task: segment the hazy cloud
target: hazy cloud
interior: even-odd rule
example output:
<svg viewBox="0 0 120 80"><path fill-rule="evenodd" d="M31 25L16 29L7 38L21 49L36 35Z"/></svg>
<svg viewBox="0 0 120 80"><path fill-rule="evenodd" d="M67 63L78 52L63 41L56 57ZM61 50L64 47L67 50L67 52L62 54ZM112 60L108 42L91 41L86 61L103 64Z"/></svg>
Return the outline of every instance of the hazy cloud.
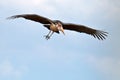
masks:
<svg viewBox="0 0 120 80"><path fill-rule="evenodd" d="M52 1L46 0L21 0L15 1L17 0L6 0L8 1L2 0L0 4L0 6L7 7L12 7L17 8L18 6L18 9L23 8L21 9L27 10L27 9L31 11L37 11L35 10L43 11L47 13L49 12L50 13L65 13L66 15L66 12L69 16L69 14L82 15L88 17L92 16L90 15L95 15L97 13L104 13L106 14L102 16L109 18L110 18L112 17L110 16L115 16L111 18L116 18L115 17L118 13L118 16L120 12L119 7L119 1L117 0L91 0L93 1L89 0L74 0L76 1L68 0L50 0Z"/></svg>
<svg viewBox="0 0 120 80"><path fill-rule="evenodd" d="M118 59L110 57L100 57L94 56L90 55L92 56L88 55L90 56L86 56L86 59L89 64L90 62L90 66L91 64L95 69L96 67L96 71L97 70L106 76L106 78L108 78L110 80L119 80L120 78L120 59Z"/></svg>
<svg viewBox="0 0 120 80"><path fill-rule="evenodd" d="M20 76L24 75L25 72L26 74L27 68L26 66L19 66L21 67L16 66L18 67L14 66L14 64L7 60L4 60L4 61L0 63L0 76L8 77L12 77L10 76L17 78L22 77Z"/></svg>

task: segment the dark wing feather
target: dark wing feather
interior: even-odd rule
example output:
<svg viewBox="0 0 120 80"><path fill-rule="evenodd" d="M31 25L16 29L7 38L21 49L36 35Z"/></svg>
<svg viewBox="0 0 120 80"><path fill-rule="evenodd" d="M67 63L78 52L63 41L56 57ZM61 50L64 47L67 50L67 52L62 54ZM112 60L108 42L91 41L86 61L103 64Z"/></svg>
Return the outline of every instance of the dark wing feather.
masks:
<svg viewBox="0 0 120 80"><path fill-rule="evenodd" d="M19 17L23 18L34 21L44 24L51 24L49 23L53 21L49 19L35 14L24 14L22 15L17 15L9 17L8 19L21 18Z"/></svg>
<svg viewBox="0 0 120 80"><path fill-rule="evenodd" d="M107 32L102 31L90 28L83 25L80 25L68 23L69 24L63 23L63 28L69 30L71 30L79 32L88 34L93 36L94 37L99 39L100 40L107 39L105 37L107 36Z"/></svg>

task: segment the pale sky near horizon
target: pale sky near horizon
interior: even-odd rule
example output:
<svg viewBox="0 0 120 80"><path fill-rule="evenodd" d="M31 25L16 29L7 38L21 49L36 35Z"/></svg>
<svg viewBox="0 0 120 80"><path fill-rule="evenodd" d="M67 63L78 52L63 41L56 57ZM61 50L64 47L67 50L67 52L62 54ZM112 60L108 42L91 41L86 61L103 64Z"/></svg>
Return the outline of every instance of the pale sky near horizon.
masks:
<svg viewBox="0 0 120 80"><path fill-rule="evenodd" d="M119 33L120 27L120 4L119 0L1 0L0 5L0 43L0 80L120 80L120 41ZM62 34L54 34L50 40L46 40L43 36L47 34L49 31L41 25L41 24L20 18L21 19L10 20L6 20L6 18L15 15L20 14L36 14L47 17L51 19L57 19L65 22L81 24L89 26L93 28L109 32L107 39L103 41L98 40L89 35L65 30L65 36Z"/></svg>

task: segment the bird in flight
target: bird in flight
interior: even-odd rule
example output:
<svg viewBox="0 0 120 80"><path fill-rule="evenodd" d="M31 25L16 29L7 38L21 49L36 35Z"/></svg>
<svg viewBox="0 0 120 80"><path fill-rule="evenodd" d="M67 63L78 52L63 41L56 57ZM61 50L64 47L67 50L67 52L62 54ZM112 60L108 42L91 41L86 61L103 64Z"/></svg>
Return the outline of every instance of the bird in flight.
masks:
<svg viewBox="0 0 120 80"><path fill-rule="evenodd" d="M95 38L100 39L98 40L102 40L106 39L108 33L103 31L94 29L86 26L84 25L75 24L71 23L65 23L59 20L52 20L42 16L34 14L24 14L20 15L15 15L8 18L8 19L23 18L37 22L41 23L45 27L49 30L50 30L48 34L46 35L45 36L45 37L47 40L50 39L50 38L53 34L54 32L59 33L61 33L58 31L60 31L65 35L64 29L65 30L70 30L82 33L85 33L90 35L94 37Z"/></svg>

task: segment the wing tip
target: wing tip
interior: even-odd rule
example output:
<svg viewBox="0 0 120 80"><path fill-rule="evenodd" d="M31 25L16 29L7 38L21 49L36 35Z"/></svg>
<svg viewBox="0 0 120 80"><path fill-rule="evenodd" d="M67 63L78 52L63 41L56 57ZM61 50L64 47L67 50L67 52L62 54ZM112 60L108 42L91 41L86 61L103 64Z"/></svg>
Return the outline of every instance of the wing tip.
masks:
<svg viewBox="0 0 120 80"><path fill-rule="evenodd" d="M97 39L101 40L105 40L108 35L107 36L108 32L102 31L97 31L96 35L95 33L94 35L96 39L97 36Z"/></svg>
<svg viewBox="0 0 120 80"><path fill-rule="evenodd" d="M5 19L13 19L18 18L23 16L20 15L13 15L15 16L11 16Z"/></svg>
<svg viewBox="0 0 120 80"><path fill-rule="evenodd" d="M14 19L18 17L15 16L10 16L12 17L5 18L9 20L10 19Z"/></svg>

